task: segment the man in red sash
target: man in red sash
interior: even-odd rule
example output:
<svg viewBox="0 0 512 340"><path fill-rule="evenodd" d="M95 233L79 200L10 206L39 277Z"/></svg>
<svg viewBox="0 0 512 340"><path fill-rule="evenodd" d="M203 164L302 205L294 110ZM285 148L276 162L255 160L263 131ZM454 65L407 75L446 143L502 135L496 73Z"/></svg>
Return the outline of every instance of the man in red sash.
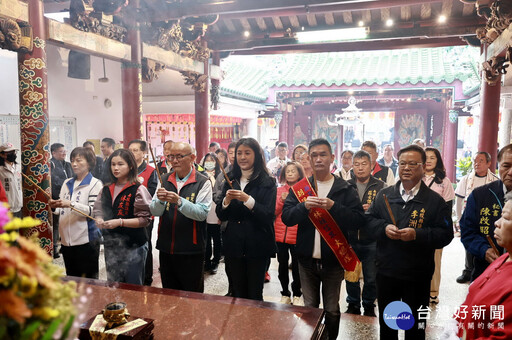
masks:
<svg viewBox="0 0 512 340"><path fill-rule="evenodd" d="M365 222L363 209L355 189L348 185L346 181L331 174L330 167L334 160L331 146L326 139L315 139L309 145L310 162L315 175L304 181L299 182L303 187L295 186L291 190L283 206L282 220L287 226L298 225L296 251L299 262L299 270L305 306L319 308L321 290L323 305L326 312L326 326L330 339L336 339L338 334L340 317L340 288L344 273L340 260L350 269L359 262L343 236L350 230L355 230ZM317 228L328 230L326 236L320 234ZM314 194L309 195L305 192L314 190ZM324 237L330 242L328 244Z"/></svg>
<svg viewBox="0 0 512 340"><path fill-rule="evenodd" d="M129 144L129 149L133 154L137 164L138 178L141 184L147 188L151 196L154 196L158 183L158 177L155 168L147 164L144 159L144 156L147 151L147 143L142 140L132 140ZM154 220L152 219L150 224L145 229L147 233L148 241L148 253L146 259L144 281L143 285L151 286L153 278L152 233Z"/></svg>

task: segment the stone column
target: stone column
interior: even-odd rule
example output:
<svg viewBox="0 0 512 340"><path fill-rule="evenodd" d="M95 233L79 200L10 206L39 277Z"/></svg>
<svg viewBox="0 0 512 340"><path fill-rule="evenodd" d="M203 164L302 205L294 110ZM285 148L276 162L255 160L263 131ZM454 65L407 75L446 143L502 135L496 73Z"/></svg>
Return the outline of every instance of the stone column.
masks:
<svg viewBox="0 0 512 340"><path fill-rule="evenodd" d="M247 128L247 135L256 139L258 138L258 133L257 118L251 118L246 120Z"/></svg>
<svg viewBox="0 0 512 340"><path fill-rule="evenodd" d="M458 119L458 111L450 109L451 103L451 99L446 99L443 132L443 147L442 151L444 164L446 169L446 174L452 183L455 183L456 179L456 172L455 168L456 164L457 135Z"/></svg>
<svg viewBox="0 0 512 340"><path fill-rule="evenodd" d="M501 82L499 81L493 86L488 84L486 80L482 78L482 83L480 95L481 99L481 104L480 123L479 132L478 151L487 151L491 156L491 163L490 170L494 172L497 158L497 141L499 126L499 114L500 102Z"/></svg>
<svg viewBox="0 0 512 340"><path fill-rule="evenodd" d="M49 140L49 124L47 84L47 59L45 50L46 32L43 13L44 13L43 2L39 0L28 0L29 20L33 30L33 52L25 54L18 53L19 89L21 146L21 156L22 172L29 177L51 196L49 164L50 153ZM23 179L23 215L38 219L43 222L40 226L24 231L25 236L38 232L41 246L48 254L52 255L53 250L51 213L48 204L48 197L25 179Z"/></svg>
<svg viewBox="0 0 512 340"><path fill-rule="evenodd" d="M294 139L295 119L295 111L294 106L290 105L288 113L288 124L287 135L287 139L289 146L292 150L295 146L294 143Z"/></svg>
<svg viewBox="0 0 512 340"><path fill-rule="evenodd" d="M501 96L502 100L501 107L501 121L500 125L499 134L500 147L510 144L511 137L512 117L512 93L506 93Z"/></svg>
<svg viewBox="0 0 512 340"><path fill-rule="evenodd" d="M209 110L209 62L207 59L204 63L204 73L207 77L203 92L195 91L195 144L197 152L197 159L200 160L207 153L210 140ZM202 40L203 47L206 47L206 42Z"/></svg>
<svg viewBox="0 0 512 340"><path fill-rule="evenodd" d="M143 124L142 123L142 80L141 71L142 45L140 33L140 25L136 22L129 22L127 30L127 41L131 47L131 62L122 62L122 92L123 114L123 145L127 148L130 141L136 139L140 139L142 135ZM139 0L135 0L129 3L135 10L141 6Z"/></svg>

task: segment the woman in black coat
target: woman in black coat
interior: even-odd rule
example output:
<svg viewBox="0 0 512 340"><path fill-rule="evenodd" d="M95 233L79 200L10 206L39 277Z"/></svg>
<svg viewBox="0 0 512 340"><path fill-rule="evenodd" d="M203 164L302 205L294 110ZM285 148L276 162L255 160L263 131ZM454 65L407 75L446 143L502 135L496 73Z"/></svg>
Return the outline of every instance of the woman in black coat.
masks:
<svg viewBox="0 0 512 340"><path fill-rule="evenodd" d="M225 233L224 249L226 268L232 279L233 297L245 298L263 301L263 292L264 276L269 258L274 256L276 252L275 236L273 227L276 196L276 187L275 180L269 175L266 167L262 149L256 140L252 138L242 138L237 142L235 152L235 159L232 170L229 174L233 190L226 181L221 195L218 200L216 209L217 215L221 221L228 221Z"/></svg>

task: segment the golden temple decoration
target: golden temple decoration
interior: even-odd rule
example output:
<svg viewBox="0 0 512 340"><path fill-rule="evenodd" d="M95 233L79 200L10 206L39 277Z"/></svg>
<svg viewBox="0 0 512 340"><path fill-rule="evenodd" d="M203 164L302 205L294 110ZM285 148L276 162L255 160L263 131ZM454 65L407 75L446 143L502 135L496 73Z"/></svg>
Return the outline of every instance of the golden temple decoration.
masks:
<svg viewBox="0 0 512 340"><path fill-rule="evenodd" d="M185 85L187 85L191 86L193 90L200 93L205 92L208 79L208 76L203 74L199 74L194 72L184 71L183 71L179 73L181 73L185 80Z"/></svg>

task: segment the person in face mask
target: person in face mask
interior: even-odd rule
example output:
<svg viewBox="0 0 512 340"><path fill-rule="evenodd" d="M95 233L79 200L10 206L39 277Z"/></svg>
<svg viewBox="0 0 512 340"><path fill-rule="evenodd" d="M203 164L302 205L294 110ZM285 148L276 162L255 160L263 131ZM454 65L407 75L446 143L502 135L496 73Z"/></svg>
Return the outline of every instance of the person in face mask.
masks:
<svg viewBox="0 0 512 340"><path fill-rule="evenodd" d="M8 202L11 208L11 211L15 217L22 217L22 212L23 200L20 167L16 161L17 157L16 151L17 151L11 143L5 143L0 145L0 179L7 195Z"/></svg>
<svg viewBox="0 0 512 340"><path fill-rule="evenodd" d="M207 216L207 232L205 258L205 272L213 275L217 273L219 263L221 255L221 240L220 221L215 212L216 204L212 201L212 206ZM218 177L221 172L215 151L210 153L206 154L201 165L205 170L205 172L208 176L213 186L217 177Z"/></svg>

